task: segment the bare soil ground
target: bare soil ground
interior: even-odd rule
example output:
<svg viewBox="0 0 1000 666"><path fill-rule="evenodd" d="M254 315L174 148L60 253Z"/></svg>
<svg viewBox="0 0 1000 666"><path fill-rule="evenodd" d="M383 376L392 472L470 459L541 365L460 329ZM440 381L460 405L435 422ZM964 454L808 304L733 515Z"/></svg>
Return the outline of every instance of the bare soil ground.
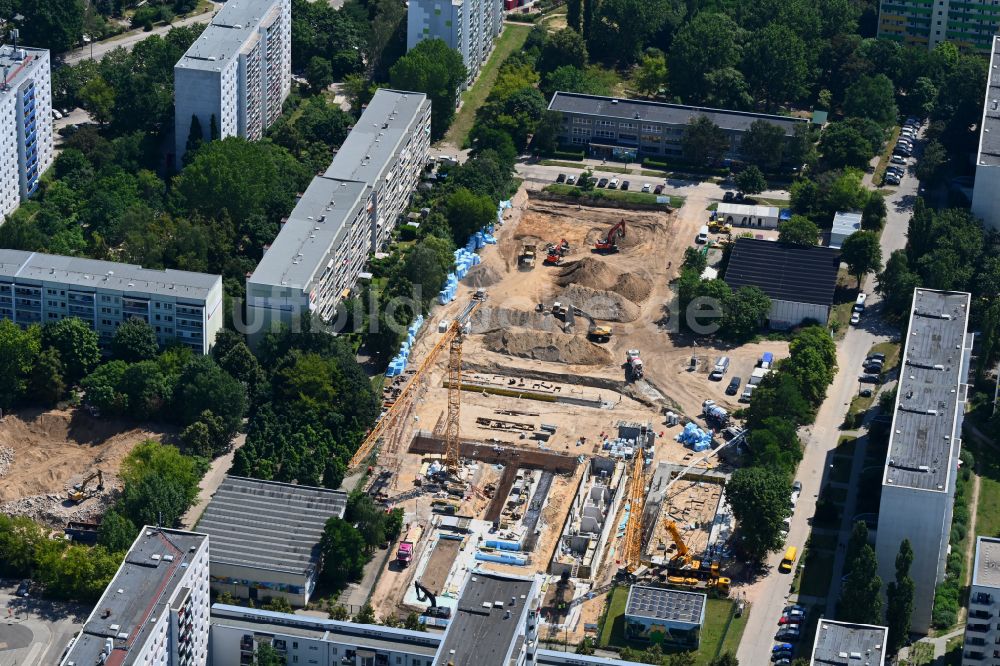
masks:
<svg viewBox="0 0 1000 666"><path fill-rule="evenodd" d="M438 539L435 544L429 560L419 582L435 594L441 594L444 590L444 586L457 554L461 549L462 541L449 539Z"/></svg>

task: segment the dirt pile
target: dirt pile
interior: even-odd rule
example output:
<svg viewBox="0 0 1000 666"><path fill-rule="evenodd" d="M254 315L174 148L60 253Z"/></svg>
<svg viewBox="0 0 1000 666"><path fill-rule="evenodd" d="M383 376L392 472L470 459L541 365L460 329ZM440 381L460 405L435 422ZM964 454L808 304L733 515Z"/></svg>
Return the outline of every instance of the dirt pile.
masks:
<svg viewBox="0 0 1000 666"><path fill-rule="evenodd" d="M556 279L556 284L564 287L574 284L597 290L608 290L614 285L616 278L615 272L604 262L592 257L585 257L565 265Z"/></svg>
<svg viewBox="0 0 1000 666"><path fill-rule="evenodd" d="M499 282L503 277L499 271L491 266L481 263L470 269L463 281L465 285L475 288L487 288Z"/></svg>
<svg viewBox="0 0 1000 666"><path fill-rule="evenodd" d="M119 495L118 490L111 490L76 504L69 501L65 493L57 495L53 494L31 496L22 498L0 505L0 513L7 515L20 515L27 516L38 522L59 528L65 527L68 522L97 522L116 501Z"/></svg>
<svg viewBox="0 0 1000 666"><path fill-rule="evenodd" d="M575 336L558 333L506 329L492 331L485 336L484 345L488 350L513 356L551 362L586 365L605 365L612 362L611 354L605 349L588 341L583 335Z"/></svg>
<svg viewBox="0 0 1000 666"><path fill-rule="evenodd" d="M634 303L640 303L646 300L649 296L652 290L652 285L648 276L630 272L619 275L614 285L610 287L610 291L618 293Z"/></svg>
<svg viewBox="0 0 1000 666"><path fill-rule="evenodd" d="M639 307L634 303L620 294L613 291L598 290L579 285L573 284L564 289L559 296L560 301L581 309L597 320L617 322L631 322L636 320L640 313Z"/></svg>
<svg viewBox="0 0 1000 666"><path fill-rule="evenodd" d="M0 477L2 477L6 474L14 460L14 449L4 446L0 448Z"/></svg>
<svg viewBox="0 0 1000 666"><path fill-rule="evenodd" d="M528 328L553 332L561 330L562 322L551 315L535 311L530 311L507 308L495 308L483 306L474 313L471 319L471 332L475 334L482 334L490 331L507 329L513 327Z"/></svg>

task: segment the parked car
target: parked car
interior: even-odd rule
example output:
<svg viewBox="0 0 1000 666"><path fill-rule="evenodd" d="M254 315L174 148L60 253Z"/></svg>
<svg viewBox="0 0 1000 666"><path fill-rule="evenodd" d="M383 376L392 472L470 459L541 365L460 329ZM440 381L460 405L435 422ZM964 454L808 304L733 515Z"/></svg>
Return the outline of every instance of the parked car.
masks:
<svg viewBox="0 0 1000 666"><path fill-rule="evenodd" d="M735 196L734 192L730 191L726 191L723 197L723 201L726 202L731 202L734 200Z"/></svg>
<svg viewBox="0 0 1000 666"><path fill-rule="evenodd" d="M52 109L52 114L54 119L62 119L63 115L60 111L56 109Z"/></svg>
<svg viewBox="0 0 1000 666"><path fill-rule="evenodd" d="M782 658L773 662L775 666L790 666L791 662L791 660L787 658Z"/></svg>
<svg viewBox="0 0 1000 666"><path fill-rule="evenodd" d="M731 396L736 395L741 384L742 381L740 376L734 376L729 383L725 391L726 394Z"/></svg>
<svg viewBox="0 0 1000 666"><path fill-rule="evenodd" d="M630 182L628 180L624 180L621 184L620 189L623 190L628 190L630 186Z"/></svg>
<svg viewBox="0 0 1000 666"><path fill-rule="evenodd" d="M873 353L868 356L868 360L876 360L880 361L884 363L886 357L884 353Z"/></svg>
<svg viewBox="0 0 1000 666"><path fill-rule="evenodd" d="M903 156L899 155L894 155L890 157L890 162L894 164L905 165L907 164L907 160Z"/></svg>
<svg viewBox="0 0 1000 666"><path fill-rule="evenodd" d="M804 616L807 609L803 606L798 604L792 604L787 606L783 610L783 615L796 614ZM800 488L801 490L801 483Z"/></svg>
<svg viewBox="0 0 1000 666"><path fill-rule="evenodd" d="M778 624L783 626L792 625L798 625L804 621L804 616L798 615L784 615L779 619Z"/></svg>
<svg viewBox="0 0 1000 666"><path fill-rule="evenodd" d="M850 320L850 325L859 325L861 317L861 312L853 311Z"/></svg>
<svg viewBox="0 0 1000 666"><path fill-rule="evenodd" d="M658 194L656 195L662 194L665 185L659 184L654 188L654 194Z"/></svg>
<svg viewBox="0 0 1000 666"><path fill-rule="evenodd" d="M571 175L569 175L566 179L566 184L571 185L575 184L576 180L575 176Z"/></svg>
<svg viewBox="0 0 1000 666"><path fill-rule="evenodd" d="M558 183L563 183L565 182L567 177L565 173L559 173L556 179L557 184Z"/></svg>
<svg viewBox="0 0 1000 666"><path fill-rule="evenodd" d="M31 583L30 579L25 579L20 582L16 590L15 596L25 598L29 596Z"/></svg>
<svg viewBox="0 0 1000 666"><path fill-rule="evenodd" d="M859 382L864 383L879 384L881 380L880 374L874 374L866 373L859 376Z"/></svg>
<svg viewBox="0 0 1000 666"><path fill-rule="evenodd" d="M802 489L802 485L799 480L794 481L792 486L793 492L801 493ZM803 610L805 610L799 606L792 606L785 609L787 613L788 609L793 609L797 608Z"/></svg>
<svg viewBox="0 0 1000 666"><path fill-rule="evenodd" d="M649 193L650 192L652 188L651 184L647 183L644 183L641 189L641 191L645 193Z"/></svg>
<svg viewBox="0 0 1000 666"><path fill-rule="evenodd" d="M602 188L606 187L608 183L608 179L606 178L600 178L596 184L598 188Z"/></svg>
<svg viewBox="0 0 1000 666"><path fill-rule="evenodd" d="M615 189L617 188L619 184L619 180L616 178L612 178L609 182L607 187L610 189Z"/></svg>

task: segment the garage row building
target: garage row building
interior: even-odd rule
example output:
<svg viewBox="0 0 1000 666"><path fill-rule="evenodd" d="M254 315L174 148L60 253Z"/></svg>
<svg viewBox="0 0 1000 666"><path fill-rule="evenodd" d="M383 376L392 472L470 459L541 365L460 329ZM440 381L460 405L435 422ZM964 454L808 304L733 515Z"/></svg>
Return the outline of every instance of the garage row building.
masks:
<svg viewBox="0 0 1000 666"><path fill-rule="evenodd" d="M741 140L754 122L760 120L780 128L788 141L808 128L809 120L801 118L637 100L563 92L554 93L548 109L562 116L558 137L560 144L572 150L584 149L589 157L634 161L645 159L675 159L682 156L682 141L691 121L701 116L707 117L725 132L730 142L727 158L742 159Z"/></svg>
<svg viewBox="0 0 1000 666"><path fill-rule="evenodd" d="M315 177L294 208L247 282L247 316L245 332L254 345L267 333L283 325L295 328L303 318L315 315L328 322L335 314L337 304L351 293L370 254L385 246L399 217L405 211L428 157L430 138L430 102L423 93L378 89L323 175Z"/></svg>

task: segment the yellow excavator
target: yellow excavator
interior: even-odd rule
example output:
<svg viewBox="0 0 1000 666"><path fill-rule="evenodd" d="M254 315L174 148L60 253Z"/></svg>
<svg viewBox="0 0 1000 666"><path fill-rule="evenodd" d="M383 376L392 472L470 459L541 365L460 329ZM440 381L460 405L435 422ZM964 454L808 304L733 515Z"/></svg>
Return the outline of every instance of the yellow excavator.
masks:
<svg viewBox="0 0 1000 666"><path fill-rule="evenodd" d="M706 588L715 588L720 595L728 596L731 582L729 578L720 576L720 565L718 561L705 562L693 560L688 547L682 537L675 521L667 519L665 525L677 549L676 553L668 563L668 582L678 585L699 586L703 581Z"/></svg>
<svg viewBox="0 0 1000 666"><path fill-rule="evenodd" d="M89 497L93 497L96 492L104 489L104 482L102 470L97 470L85 478L81 483L74 486L68 493L68 499L73 502L78 503ZM88 490L88 484L97 478L96 490Z"/></svg>

